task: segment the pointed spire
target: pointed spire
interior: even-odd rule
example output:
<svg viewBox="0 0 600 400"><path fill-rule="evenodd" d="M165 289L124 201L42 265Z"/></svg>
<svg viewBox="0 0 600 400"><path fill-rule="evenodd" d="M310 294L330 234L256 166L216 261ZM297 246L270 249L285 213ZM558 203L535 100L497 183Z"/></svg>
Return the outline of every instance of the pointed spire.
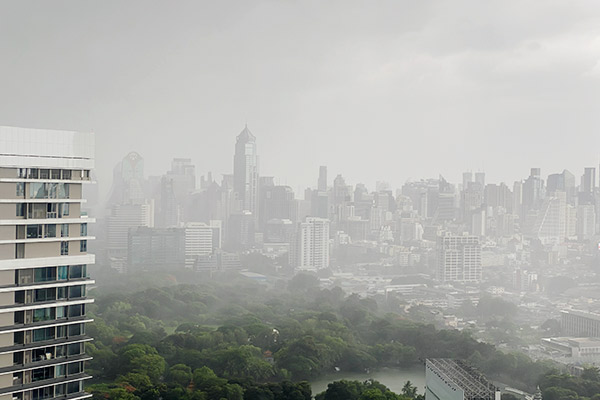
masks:
<svg viewBox="0 0 600 400"><path fill-rule="evenodd" d="M240 140L243 141L247 142L250 141L255 141L256 139L255 137L248 128L246 123L244 128L241 133L237 136L237 140L240 141Z"/></svg>

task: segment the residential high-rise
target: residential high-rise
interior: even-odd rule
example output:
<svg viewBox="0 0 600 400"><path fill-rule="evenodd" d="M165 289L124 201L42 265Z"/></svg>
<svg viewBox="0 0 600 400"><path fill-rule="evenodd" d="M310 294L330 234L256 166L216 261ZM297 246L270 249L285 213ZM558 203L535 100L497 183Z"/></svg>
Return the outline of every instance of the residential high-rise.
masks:
<svg viewBox="0 0 600 400"><path fill-rule="evenodd" d="M302 270L311 270L315 271L329 267L330 256L329 255L329 236L330 220L321 218L309 217L304 221L298 224L297 231L292 243L290 254L290 264L296 268Z"/></svg>
<svg viewBox="0 0 600 400"><path fill-rule="evenodd" d="M92 358L85 354L84 343L93 339L85 335L85 324L92 321L86 315L86 306L94 300L87 298L86 286L95 283L87 277L87 266L95 262L94 256L87 253L88 233L88 224L96 221L81 214L82 186L90 182L90 172L94 166L94 137L92 133L82 133L8 127L0 127L0 189L2 199L0 207L0 364L0 396L4 399L44 399L57 398L74 400L92 397L83 391L83 381L91 377L84 372L84 363Z"/></svg>
<svg viewBox="0 0 600 400"><path fill-rule="evenodd" d="M479 237L470 235L464 235L460 236L447 233L445 235L438 237L438 258L437 279L442 282L477 282L481 280L482 276L481 247Z"/></svg>
<svg viewBox="0 0 600 400"><path fill-rule="evenodd" d="M255 137L246 126L241 133L237 136L235 148L234 161L233 188L237 196L239 211L250 211L255 217L258 210L258 191L259 161L257 153L256 141Z"/></svg>

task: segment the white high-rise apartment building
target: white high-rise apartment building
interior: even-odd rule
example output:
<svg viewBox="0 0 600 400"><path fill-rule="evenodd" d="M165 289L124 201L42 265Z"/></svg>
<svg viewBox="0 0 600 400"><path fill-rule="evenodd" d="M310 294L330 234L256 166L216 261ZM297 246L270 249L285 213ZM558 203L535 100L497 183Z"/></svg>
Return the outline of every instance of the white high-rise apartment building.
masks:
<svg viewBox="0 0 600 400"><path fill-rule="evenodd" d="M318 270L328 268L330 260L329 247L329 241L330 221L327 219L312 217L307 217L304 222L298 224L296 236L292 244L292 248L290 252L290 261L293 266L301 270Z"/></svg>
<svg viewBox="0 0 600 400"><path fill-rule="evenodd" d="M83 391L83 381L91 377L84 373L84 362L92 358L85 354L85 342L92 340L85 333L85 324L92 321L86 315L86 305L94 301L86 297L86 287L94 282L87 277L87 267L95 261L94 256L87 253L88 224L95 221L81 214L82 196L82 185L90 182L90 171L94 166L94 134L7 127L0 127L0 400L28 400L58 398L74 400L92 397Z"/></svg>
<svg viewBox="0 0 600 400"><path fill-rule="evenodd" d="M215 249L219 249L221 246L221 221L214 220L207 224L199 222L192 222L185 225L185 266L192 269L196 263L198 256L211 255Z"/></svg>
<svg viewBox="0 0 600 400"><path fill-rule="evenodd" d="M477 282L481 281L482 275L481 248L479 237L471 235L458 236L458 235L445 234L445 235L438 237L438 258L437 279L442 282Z"/></svg>

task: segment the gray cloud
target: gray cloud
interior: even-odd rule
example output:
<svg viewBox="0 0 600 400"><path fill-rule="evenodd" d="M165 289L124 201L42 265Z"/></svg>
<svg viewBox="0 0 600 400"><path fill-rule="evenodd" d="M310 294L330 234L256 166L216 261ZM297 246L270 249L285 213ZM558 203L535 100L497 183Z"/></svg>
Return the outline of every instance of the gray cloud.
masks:
<svg viewBox="0 0 600 400"><path fill-rule="evenodd" d="M452 1L313 2L235 1L226 2L106 1L4 2L0 19L0 88L0 124L97 131L100 178L109 179L112 166L129 150L138 150L147 160L148 173L162 173L173 156L192 156L200 172L230 173L235 137L246 121L257 137L263 174L275 175L295 188L315 184L318 165L329 164L331 173L343 173L349 182L387 180L398 186L407 178L442 174L457 182L463 169L486 169L491 180L511 181L526 175L530 166L541 166L545 174L568 168L579 175L583 166L598 163L600 140L597 131L600 121L600 4L594 1Z"/></svg>

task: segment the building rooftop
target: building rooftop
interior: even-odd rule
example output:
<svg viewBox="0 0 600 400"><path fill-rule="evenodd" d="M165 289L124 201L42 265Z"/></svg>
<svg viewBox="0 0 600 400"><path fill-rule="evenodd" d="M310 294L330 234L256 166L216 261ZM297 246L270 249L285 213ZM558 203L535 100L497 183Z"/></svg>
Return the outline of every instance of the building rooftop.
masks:
<svg viewBox="0 0 600 400"><path fill-rule="evenodd" d="M427 359L427 362L430 367L446 377L463 390L465 399L494 399L494 396L498 389L486 379L486 377L464 362L459 360L451 359Z"/></svg>

